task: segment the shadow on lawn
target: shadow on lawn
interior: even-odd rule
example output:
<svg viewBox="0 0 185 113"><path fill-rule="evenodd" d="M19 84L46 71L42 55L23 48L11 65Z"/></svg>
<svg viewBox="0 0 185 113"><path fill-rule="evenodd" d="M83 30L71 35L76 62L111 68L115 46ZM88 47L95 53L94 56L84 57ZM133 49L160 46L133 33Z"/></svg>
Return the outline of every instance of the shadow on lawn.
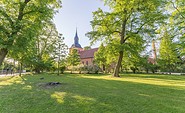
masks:
<svg viewBox="0 0 185 113"><path fill-rule="evenodd" d="M146 78L157 78L163 80L180 80L185 81L185 75L172 75L158 74L121 74L122 77L131 77Z"/></svg>
<svg viewBox="0 0 185 113"><path fill-rule="evenodd" d="M1 109L0 112L12 112L16 113L21 112L47 113L84 113L90 113L88 112L97 113L103 113L107 112L114 113L139 113L148 112L152 113L177 112L185 112L184 106L185 104L185 91L177 88L173 88L168 86L163 86L155 85L133 82L114 80L108 79L110 80L95 78L87 78L90 76L66 75L60 76L56 76L42 75L38 76L23 76L24 80L17 77L17 81L15 78L10 78L17 82L14 82L10 85L5 85L0 88L0 98L2 98L0 104ZM39 87L38 84L43 83L51 82L52 81L62 82L62 85L60 86L49 88ZM44 77L44 79L40 80L41 77Z"/></svg>

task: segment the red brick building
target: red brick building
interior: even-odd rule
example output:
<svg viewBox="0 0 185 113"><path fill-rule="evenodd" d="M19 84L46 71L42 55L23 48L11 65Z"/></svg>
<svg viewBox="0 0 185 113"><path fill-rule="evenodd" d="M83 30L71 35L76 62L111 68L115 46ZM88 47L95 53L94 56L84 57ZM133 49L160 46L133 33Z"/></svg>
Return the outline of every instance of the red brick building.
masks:
<svg viewBox="0 0 185 113"><path fill-rule="evenodd" d="M73 49L77 49L79 53L81 61L81 64L86 65L93 65L94 55L94 53L99 49L97 48L96 48L88 50L84 50L79 43L79 39L78 34L76 29L76 33L74 39L74 45L73 43L70 49L70 51Z"/></svg>
<svg viewBox="0 0 185 113"><path fill-rule="evenodd" d="M98 49L99 48L95 48L93 49L80 51L79 54L80 54L81 64L86 65L93 65L94 55L94 54Z"/></svg>
<svg viewBox="0 0 185 113"><path fill-rule="evenodd" d="M79 53L81 61L80 60L81 64L86 65L92 65L94 64L93 60L94 62L94 54L98 49L99 48L95 48L88 50L84 50L79 43L79 39L78 34L76 29L76 33L74 39L74 45L73 43L70 49L70 51L73 49L77 49ZM150 57L146 60L148 60L148 63L156 64L156 55L157 57L156 53L155 42L154 39L152 43L153 54L153 58Z"/></svg>

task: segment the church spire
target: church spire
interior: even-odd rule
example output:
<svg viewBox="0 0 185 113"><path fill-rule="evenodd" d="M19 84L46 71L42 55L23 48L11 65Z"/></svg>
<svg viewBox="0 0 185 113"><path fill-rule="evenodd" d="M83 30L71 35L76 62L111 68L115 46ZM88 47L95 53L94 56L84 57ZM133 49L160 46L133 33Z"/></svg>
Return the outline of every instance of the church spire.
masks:
<svg viewBox="0 0 185 113"><path fill-rule="evenodd" d="M74 39L74 44L70 47L73 48L82 48L80 44L79 43L79 39L77 29L76 27L76 33Z"/></svg>
<svg viewBox="0 0 185 113"><path fill-rule="evenodd" d="M79 40L77 31L77 27L76 29L76 32L74 40L74 44L79 44Z"/></svg>

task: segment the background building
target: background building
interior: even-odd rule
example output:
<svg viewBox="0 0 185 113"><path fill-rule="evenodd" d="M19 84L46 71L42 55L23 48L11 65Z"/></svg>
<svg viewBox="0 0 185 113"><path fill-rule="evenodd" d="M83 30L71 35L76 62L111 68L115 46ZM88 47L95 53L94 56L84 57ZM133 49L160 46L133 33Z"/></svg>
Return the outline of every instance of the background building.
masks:
<svg viewBox="0 0 185 113"><path fill-rule="evenodd" d="M94 63L93 64L94 58L94 53L99 49L97 48L90 49L88 50L84 50L79 43L79 39L77 31L77 30L76 28L76 33L74 38L74 42L71 47L69 51L71 52L72 49L76 49L78 52L80 56L81 64L86 65L93 65Z"/></svg>

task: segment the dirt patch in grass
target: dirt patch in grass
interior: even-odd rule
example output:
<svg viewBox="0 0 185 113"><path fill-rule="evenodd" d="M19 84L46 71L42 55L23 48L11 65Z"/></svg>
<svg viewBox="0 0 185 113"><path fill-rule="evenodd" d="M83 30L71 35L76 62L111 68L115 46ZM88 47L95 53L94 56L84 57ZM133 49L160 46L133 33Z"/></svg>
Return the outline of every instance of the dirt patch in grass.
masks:
<svg viewBox="0 0 185 113"><path fill-rule="evenodd" d="M37 86L44 88L49 88L58 87L62 85L62 83L58 82L48 82L46 83L38 83Z"/></svg>

